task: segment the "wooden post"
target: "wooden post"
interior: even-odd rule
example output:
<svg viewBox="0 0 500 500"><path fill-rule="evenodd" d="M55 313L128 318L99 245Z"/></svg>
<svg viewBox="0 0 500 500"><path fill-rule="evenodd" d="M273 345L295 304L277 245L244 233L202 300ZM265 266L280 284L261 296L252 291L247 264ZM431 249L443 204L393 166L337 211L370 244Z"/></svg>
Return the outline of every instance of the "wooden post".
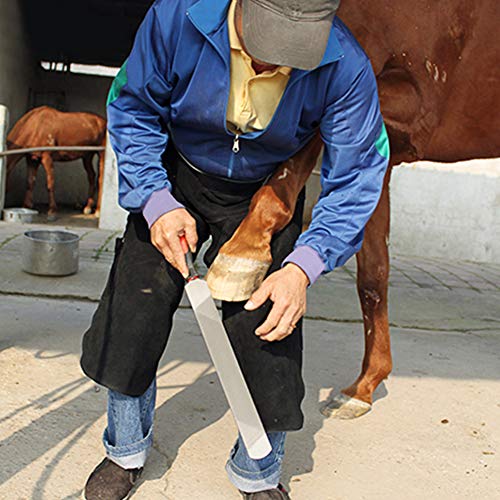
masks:
<svg viewBox="0 0 500 500"><path fill-rule="evenodd" d="M5 151L6 149L6 139L7 133L9 126L9 112L7 107L0 104L0 152ZM0 157L0 219L5 205L6 183L6 169L7 157Z"/></svg>

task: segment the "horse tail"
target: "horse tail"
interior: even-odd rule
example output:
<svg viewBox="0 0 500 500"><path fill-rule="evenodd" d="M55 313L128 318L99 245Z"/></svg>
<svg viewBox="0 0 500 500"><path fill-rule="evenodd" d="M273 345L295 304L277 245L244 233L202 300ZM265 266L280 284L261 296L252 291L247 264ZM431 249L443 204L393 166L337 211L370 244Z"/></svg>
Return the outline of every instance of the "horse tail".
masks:
<svg viewBox="0 0 500 500"><path fill-rule="evenodd" d="M6 166L6 191L9 191L10 185L10 180L11 174L13 170L24 156L24 154L20 153L22 154L7 155Z"/></svg>

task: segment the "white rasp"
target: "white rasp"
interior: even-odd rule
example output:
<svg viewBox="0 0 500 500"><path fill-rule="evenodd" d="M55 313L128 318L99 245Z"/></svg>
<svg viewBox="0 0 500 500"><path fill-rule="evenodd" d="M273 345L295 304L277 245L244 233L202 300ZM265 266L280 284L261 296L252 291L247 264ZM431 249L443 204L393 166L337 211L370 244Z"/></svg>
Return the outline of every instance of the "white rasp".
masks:
<svg viewBox="0 0 500 500"><path fill-rule="evenodd" d="M222 386L240 433L249 455L253 459L261 459L268 455L272 450L270 443L235 355L207 284L204 280L197 278L187 283L185 289L191 304Z"/></svg>

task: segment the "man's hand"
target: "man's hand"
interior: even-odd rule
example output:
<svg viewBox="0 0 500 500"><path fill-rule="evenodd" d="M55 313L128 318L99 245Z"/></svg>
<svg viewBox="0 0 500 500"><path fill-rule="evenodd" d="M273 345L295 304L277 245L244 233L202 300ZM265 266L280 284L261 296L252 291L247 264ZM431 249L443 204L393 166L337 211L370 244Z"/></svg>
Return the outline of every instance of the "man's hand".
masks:
<svg viewBox="0 0 500 500"><path fill-rule="evenodd" d="M195 220L184 208L179 208L166 213L157 220L151 227L151 240L153 244L164 256L166 260L186 278L189 274L186 262L185 255L180 242L180 236L184 235L192 252L196 250L197 241L198 239Z"/></svg>
<svg viewBox="0 0 500 500"><path fill-rule="evenodd" d="M306 291L310 281L300 267L290 263L283 268L271 274L254 293L245 306L247 310L255 310L265 303L267 299L271 300L274 304L266 320L259 326L255 332L261 339L269 342L281 340L292 333L297 323L306 312Z"/></svg>

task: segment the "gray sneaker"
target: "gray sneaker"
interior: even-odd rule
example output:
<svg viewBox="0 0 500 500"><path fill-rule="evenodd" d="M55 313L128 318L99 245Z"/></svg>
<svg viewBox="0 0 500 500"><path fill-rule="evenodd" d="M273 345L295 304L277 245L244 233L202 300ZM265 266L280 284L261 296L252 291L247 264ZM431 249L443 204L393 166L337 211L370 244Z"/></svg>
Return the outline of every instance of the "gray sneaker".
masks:
<svg viewBox="0 0 500 500"><path fill-rule="evenodd" d="M83 497L86 500L123 500L129 497L132 490L136 484L142 472L143 468L127 470L122 468L107 458L105 458L94 470L89 477L85 486Z"/></svg>
<svg viewBox="0 0 500 500"><path fill-rule="evenodd" d="M280 483L277 488L272 489L259 492L251 493L240 492L245 500L291 500L287 492Z"/></svg>

